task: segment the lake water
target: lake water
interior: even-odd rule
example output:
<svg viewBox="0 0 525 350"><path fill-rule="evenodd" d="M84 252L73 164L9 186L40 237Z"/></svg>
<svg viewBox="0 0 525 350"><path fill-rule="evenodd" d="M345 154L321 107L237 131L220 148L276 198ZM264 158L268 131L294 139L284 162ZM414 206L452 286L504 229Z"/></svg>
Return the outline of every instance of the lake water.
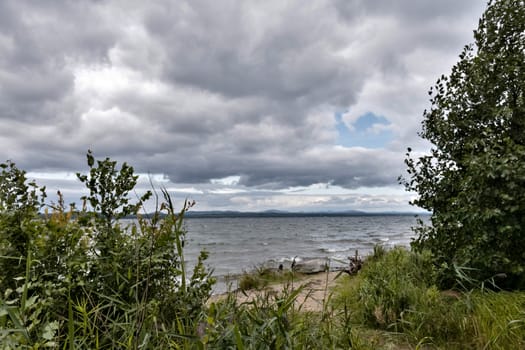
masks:
<svg viewBox="0 0 525 350"><path fill-rule="evenodd" d="M297 260L312 258L328 258L331 266L346 264L349 256L353 256L356 249L362 257L368 255L377 244L389 247L398 246L409 246L414 234L411 228L416 225L416 217L412 215L387 215L383 216L310 217L206 218L186 218L185 227L187 231L185 253L189 265L193 265L200 250L204 249L210 253L206 264L214 269L214 274L220 282L217 287L219 291L224 289L224 276L235 275L269 262L276 264L282 263L285 268L289 267L295 256Z"/></svg>

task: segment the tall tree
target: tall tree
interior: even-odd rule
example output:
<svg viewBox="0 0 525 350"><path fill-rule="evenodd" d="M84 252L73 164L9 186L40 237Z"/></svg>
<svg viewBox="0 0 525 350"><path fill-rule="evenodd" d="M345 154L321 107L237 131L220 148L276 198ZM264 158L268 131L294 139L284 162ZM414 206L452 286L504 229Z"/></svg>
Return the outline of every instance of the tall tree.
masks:
<svg viewBox="0 0 525 350"><path fill-rule="evenodd" d="M468 267L474 278L482 280L495 276L506 277L497 283L508 288L525 288L525 31L525 0L490 0L477 28L474 32L475 43L465 47L450 75L441 77L430 91L431 109L424 112L423 129L420 136L434 144L429 154L415 158L409 148L406 161L409 177L402 181L408 190L417 192L419 197L411 203L432 212L431 225L417 227L419 235L413 244L415 250L430 249L440 270L441 284L448 285L454 282L455 266Z"/></svg>

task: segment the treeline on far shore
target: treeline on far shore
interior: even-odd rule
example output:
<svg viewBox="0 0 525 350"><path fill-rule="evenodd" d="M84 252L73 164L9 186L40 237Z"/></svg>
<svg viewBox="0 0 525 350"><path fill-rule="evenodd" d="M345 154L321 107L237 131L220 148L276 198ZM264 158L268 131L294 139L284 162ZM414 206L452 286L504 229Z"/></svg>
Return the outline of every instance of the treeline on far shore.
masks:
<svg viewBox="0 0 525 350"><path fill-rule="evenodd" d="M367 216L371 217L378 216L410 216L427 217L431 214L424 212L397 212L393 211L377 212L356 211L310 212L299 212L277 211L248 212L236 211L192 211L185 213L185 218L271 218L288 217L292 218L309 217L356 217ZM140 216L151 217L156 213L147 213ZM127 219L133 219L137 217L136 215L130 215L125 217Z"/></svg>

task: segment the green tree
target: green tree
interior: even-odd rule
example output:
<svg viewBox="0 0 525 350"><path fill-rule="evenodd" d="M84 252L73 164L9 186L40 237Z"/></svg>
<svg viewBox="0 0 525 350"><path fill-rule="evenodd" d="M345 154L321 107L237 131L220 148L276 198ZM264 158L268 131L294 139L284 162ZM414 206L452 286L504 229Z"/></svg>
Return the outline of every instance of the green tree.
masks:
<svg viewBox="0 0 525 350"><path fill-rule="evenodd" d="M434 144L429 154L415 158L409 148L406 161L409 177L402 181L408 190L418 192L418 198L411 203L433 212L430 226L421 225L416 229L419 234L413 245L416 250L430 249L440 269L442 285L447 287L454 282L455 266L468 267L473 277L481 281L494 276L507 276L497 284L509 288L525 288L525 108L525 2L521 0L490 0L477 28L474 32L475 43L465 47L450 75L441 77L430 91L431 109L424 112L423 129L420 136Z"/></svg>

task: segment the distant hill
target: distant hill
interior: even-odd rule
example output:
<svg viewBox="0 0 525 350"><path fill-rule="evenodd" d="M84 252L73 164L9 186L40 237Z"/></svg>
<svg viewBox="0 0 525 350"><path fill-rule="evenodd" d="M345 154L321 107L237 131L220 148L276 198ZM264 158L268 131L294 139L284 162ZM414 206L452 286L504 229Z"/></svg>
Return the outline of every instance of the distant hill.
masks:
<svg viewBox="0 0 525 350"><path fill-rule="evenodd" d="M358 216L398 216L429 215L425 213L405 212L368 212L356 210L340 211L314 212L292 212L277 210L266 210L268 211L256 212L226 211L189 211L185 216L189 218L234 218L253 217L251 218L260 217L335 217Z"/></svg>
<svg viewBox="0 0 525 350"><path fill-rule="evenodd" d="M258 212L227 211L190 211L185 214L185 218L234 218L281 217L347 217L370 216L428 216L432 214L423 212L399 212L395 211L375 212L369 212L356 210L338 211L314 212L291 212L279 210L270 210ZM144 214L140 217L149 218L153 217L154 213L148 213ZM133 219L137 217L134 215L129 215L124 218L127 219ZM165 212L158 215L162 218L166 216ZM41 215L45 215L42 212Z"/></svg>

